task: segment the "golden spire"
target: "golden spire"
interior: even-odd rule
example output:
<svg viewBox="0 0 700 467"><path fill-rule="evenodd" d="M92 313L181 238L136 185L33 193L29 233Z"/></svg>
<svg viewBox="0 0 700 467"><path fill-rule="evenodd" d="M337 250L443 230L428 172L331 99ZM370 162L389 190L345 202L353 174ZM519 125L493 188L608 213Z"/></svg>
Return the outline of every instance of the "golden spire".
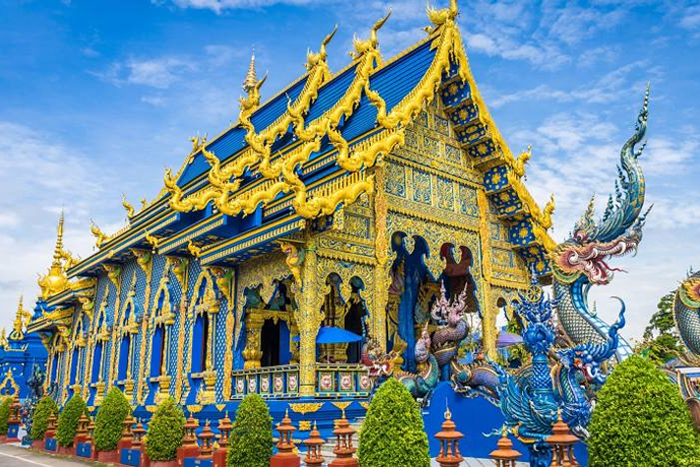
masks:
<svg viewBox="0 0 700 467"><path fill-rule="evenodd" d="M60 268L62 255L63 247L64 222L65 218L63 209L61 212L57 229L57 237L53 259L52 267L58 265Z"/></svg>
<svg viewBox="0 0 700 467"><path fill-rule="evenodd" d="M243 83L243 89L246 93L250 93L256 86L258 82L256 73L255 64L255 54L253 49L250 62L248 71L245 79Z"/></svg>
<svg viewBox="0 0 700 467"><path fill-rule="evenodd" d="M6 336L6 331L4 327L0 329L0 348L5 348L7 345L8 344Z"/></svg>
<svg viewBox="0 0 700 467"><path fill-rule="evenodd" d="M63 262L67 255L64 250L63 245L64 221L64 213L62 210L57 229L57 238L52 262L47 275L39 278L38 283L41 289L41 295L44 300L51 296L63 291L68 285L68 280L63 266Z"/></svg>
<svg viewBox="0 0 700 467"><path fill-rule="evenodd" d="M16 313L15 319L13 325L13 330L10 334L9 338L12 340L21 340L24 336L24 319L28 312L24 310L23 303L23 296L21 295L19 299L18 307Z"/></svg>

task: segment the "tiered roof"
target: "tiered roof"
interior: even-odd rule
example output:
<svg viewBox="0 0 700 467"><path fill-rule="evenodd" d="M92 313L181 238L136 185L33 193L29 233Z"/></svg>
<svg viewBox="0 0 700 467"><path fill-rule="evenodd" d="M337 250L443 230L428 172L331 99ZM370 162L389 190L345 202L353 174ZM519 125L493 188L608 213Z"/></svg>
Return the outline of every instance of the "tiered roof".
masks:
<svg viewBox="0 0 700 467"><path fill-rule="evenodd" d="M193 254L205 265L234 263L274 248L273 240L304 228L307 221L332 214L340 206L350 204L362 194L374 192L374 179L369 170L385 155L404 144L404 132L419 112L439 96L451 120L456 136L482 176L487 195L499 216L509 222L510 240L524 259L541 273L548 273L547 251L554 243L545 231L550 227L553 202L541 211L521 182L529 152L516 160L503 139L480 96L467 60L458 26L456 1L452 0L449 9L427 11L432 24L425 38L391 60L384 61L378 49L378 31L389 18L389 14L372 27L369 40L354 40L353 61L341 71L331 75L326 62L326 47L335 31L326 36L318 53L307 55L306 73L261 106L259 90L266 79L257 80L253 69L248 74L238 122L212 140L193 138L193 149L176 175L166 172L162 194L137 212L126 202L130 225L110 237L93 227L100 251L68 270L68 277L93 276L102 271L104 263L118 262L134 255L134 250L147 249L170 255Z"/></svg>

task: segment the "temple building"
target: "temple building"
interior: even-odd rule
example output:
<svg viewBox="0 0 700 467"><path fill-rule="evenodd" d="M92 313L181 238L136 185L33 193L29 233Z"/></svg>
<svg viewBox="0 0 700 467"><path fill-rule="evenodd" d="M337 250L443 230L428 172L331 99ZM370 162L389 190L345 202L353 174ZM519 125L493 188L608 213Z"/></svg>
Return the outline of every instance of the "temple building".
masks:
<svg viewBox="0 0 700 467"><path fill-rule="evenodd" d="M466 57L454 2L450 8L430 11L426 37L395 57L382 57L377 36L389 15L373 25L366 40L354 39L351 63L335 73L328 70L326 49L336 30L324 38L317 53L309 53L300 77L262 104L260 93L266 78L258 79L253 58L244 83L238 121L214 138L192 137L192 149L176 173L166 172L160 195L137 209L124 199L128 225L109 235L92 225L98 251L78 261L62 248L63 219L50 273L40 281L42 296L27 331L40 334L48 347L46 387L63 403L74 394L81 394L91 407L98 406L110 387L117 385L144 413L169 394L196 414L227 411L248 393L258 393L269 400L276 419L288 408L298 414L342 408L362 413L373 383L361 361L361 345L371 337L384 349L398 352L405 370L416 371L415 345L443 286L450 298L465 292L475 323L480 323L483 349L492 356L496 350L496 317L529 282L529 270L545 277L550 271L547 253L553 201L541 210L522 182L529 151L516 158L506 144L481 97ZM337 335L356 335L361 340L338 342Z"/></svg>

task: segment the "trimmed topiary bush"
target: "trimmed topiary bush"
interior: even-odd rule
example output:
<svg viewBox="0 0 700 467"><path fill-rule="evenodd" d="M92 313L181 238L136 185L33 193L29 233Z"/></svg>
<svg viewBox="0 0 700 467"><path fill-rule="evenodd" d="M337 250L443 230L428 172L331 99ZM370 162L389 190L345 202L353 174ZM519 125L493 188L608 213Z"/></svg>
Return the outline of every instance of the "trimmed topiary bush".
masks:
<svg viewBox="0 0 700 467"><path fill-rule="evenodd" d="M96 451L110 451L115 450L120 439L123 428L122 424L126 418L132 411L130 404L120 389L116 387L112 387L104 399L98 410L95 421L94 440Z"/></svg>
<svg viewBox="0 0 700 467"><path fill-rule="evenodd" d="M148 457L151 461L166 461L175 460L177 449L182 443L183 437L185 432L184 427L186 421L182 409L175 401L172 397L169 397L159 405L148 426L148 430L146 440L146 450Z"/></svg>
<svg viewBox="0 0 700 467"><path fill-rule="evenodd" d="M51 414L58 414L58 407L55 401L49 396L44 396L39 402L35 408L33 415L30 435L32 440L43 440L45 433L48 428L48 419Z"/></svg>
<svg viewBox="0 0 700 467"><path fill-rule="evenodd" d="M268 467L273 448L272 435L272 419L269 414L269 408L262 398L256 394L248 394L238 408L228 447L227 462L227 467Z"/></svg>
<svg viewBox="0 0 700 467"><path fill-rule="evenodd" d="M0 436L7 436L9 429L9 415L10 417L12 399L8 397L5 397L0 405Z"/></svg>
<svg viewBox="0 0 700 467"><path fill-rule="evenodd" d="M700 442L693 426L689 412L676 386L648 360L639 356L632 356L616 367L598 394L598 400L589 425L589 466L594 467L623 465L656 466L700 466Z"/></svg>
<svg viewBox="0 0 700 467"><path fill-rule="evenodd" d="M83 399L78 394L74 394L60 413L56 433L56 439L59 446L66 447L72 446L74 438L77 432L79 419L84 412L85 414L87 407Z"/></svg>
<svg viewBox="0 0 700 467"><path fill-rule="evenodd" d="M358 455L360 465L376 467L430 467L429 447L419 406L405 387L394 378L388 378L377 390L367 412L366 418L360 430L359 437L359 450Z"/></svg>

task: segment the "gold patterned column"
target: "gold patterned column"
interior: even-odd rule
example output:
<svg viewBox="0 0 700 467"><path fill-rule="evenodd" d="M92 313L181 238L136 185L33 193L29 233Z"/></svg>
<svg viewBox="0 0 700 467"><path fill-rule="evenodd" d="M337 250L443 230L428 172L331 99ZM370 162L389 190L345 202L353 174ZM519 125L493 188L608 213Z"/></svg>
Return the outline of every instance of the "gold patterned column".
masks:
<svg viewBox="0 0 700 467"><path fill-rule="evenodd" d="M495 360L497 356L496 342L497 334L495 330L497 309L491 305L490 291L491 273L491 255L490 234L488 210L488 202L484 190L477 190L477 201L479 209L480 225L479 233L481 242L482 264L482 274L483 300L482 307L483 319L482 326L484 349L488 357Z"/></svg>
<svg viewBox="0 0 700 467"><path fill-rule="evenodd" d="M374 294L374 309L370 310L372 336L377 339L383 349L386 350L386 312L388 300L388 291L390 283L389 242L388 244L387 219L388 208L385 190L385 166L382 164L375 169L375 184L377 188L374 200L375 250L376 265L374 271L375 276L374 289L367 292Z"/></svg>
<svg viewBox="0 0 700 467"><path fill-rule="evenodd" d="M310 397L315 394L316 336L324 315L320 310L325 294L325 278L318 274L317 267L317 253L315 240L311 239L307 244L302 274L303 278L302 285L300 305L298 312L298 323L300 338L299 365L300 379L300 389L299 396L304 397Z"/></svg>
<svg viewBox="0 0 700 467"><path fill-rule="evenodd" d="M249 309L246 314L245 320L246 326L246 336L245 347L243 351L243 356L245 360L244 369L260 368L261 364L262 353L261 346L261 333L264 322L264 318L258 309Z"/></svg>

